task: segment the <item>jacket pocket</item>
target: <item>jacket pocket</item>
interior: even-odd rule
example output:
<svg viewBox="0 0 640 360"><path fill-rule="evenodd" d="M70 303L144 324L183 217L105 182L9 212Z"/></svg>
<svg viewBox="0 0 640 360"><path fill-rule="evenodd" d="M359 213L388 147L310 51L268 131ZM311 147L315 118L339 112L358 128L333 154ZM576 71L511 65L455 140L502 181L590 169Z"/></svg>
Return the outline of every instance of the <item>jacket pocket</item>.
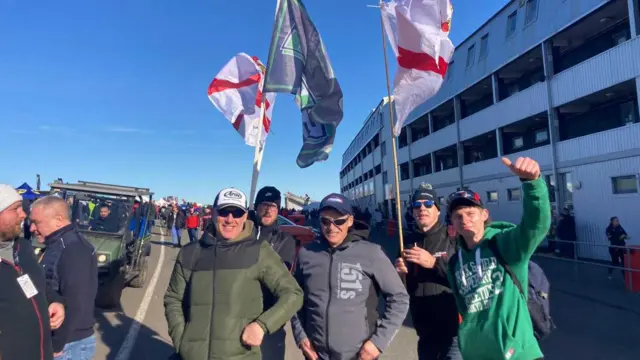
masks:
<svg viewBox="0 0 640 360"><path fill-rule="evenodd" d="M458 337L459 347L462 354L463 358L483 360L502 360L516 359L523 349L521 343L515 339L505 321L499 318L488 321L482 321L476 322L465 320L459 328Z"/></svg>

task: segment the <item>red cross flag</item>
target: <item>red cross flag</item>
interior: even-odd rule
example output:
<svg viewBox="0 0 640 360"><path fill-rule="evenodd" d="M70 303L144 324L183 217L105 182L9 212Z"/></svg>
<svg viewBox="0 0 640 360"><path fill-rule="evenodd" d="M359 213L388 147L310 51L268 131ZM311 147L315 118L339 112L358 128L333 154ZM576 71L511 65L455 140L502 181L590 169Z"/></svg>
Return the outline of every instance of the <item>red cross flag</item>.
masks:
<svg viewBox="0 0 640 360"><path fill-rule="evenodd" d="M248 146L256 146L259 126L262 130L259 143L263 146L270 129L271 119L276 93L263 94L262 90L264 79L265 67L257 57L252 57L244 53L240 53L233 57L214 78L208 89L208 97L214 105L234 127L243 138ZM265 115L260 126L260 108L263 96L265 96Z"/></svg>
<svg viewBox="0 0 640 360"><path fill-rule="evenodd" d="M385 3L381 7L385 30L398 61L398 66L394 82L393 100L394 100L397 119L394 129L394 135L398 136L406 119L413 110L438 92L442 84L450 61L455 48L449 38L449 34L453 9L449 0L397 0Z"/></svg>

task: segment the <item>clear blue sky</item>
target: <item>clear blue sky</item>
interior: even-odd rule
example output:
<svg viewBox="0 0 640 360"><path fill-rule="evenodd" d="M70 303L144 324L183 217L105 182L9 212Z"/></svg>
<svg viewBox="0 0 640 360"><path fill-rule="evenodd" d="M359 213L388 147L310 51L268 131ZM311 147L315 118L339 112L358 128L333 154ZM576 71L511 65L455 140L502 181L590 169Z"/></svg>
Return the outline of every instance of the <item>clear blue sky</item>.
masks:
<svg viewBox="0 0 640 360"><path fill-rule="evenodd" d="M41 174L43 185L58 177L68 181L85 180L150 187L160 196L177 195L188 200L209 203L221 187L232 186L248 191L250 186L253 152L208 100L206 90L213 77L233 55L242 51L266 60L276 0L190 0L38 1L0 0L0 131L3 160L0 182L17 186L26 180L35 187L35 173ZM386 93L378 11L365 6L374 0L306 0L306 6L322 36L344 93L344 116L329 160L304 169L298 168L295 161L302 142L300 113L291 95L278 95L273 118L273 134L268 138L259 185L275 185L281 189L319 199L330 192L339 191L339 174L342 154L358 131L369 112ZM457 45L505 4L506 0L454 0L452 39Z"/></svg>

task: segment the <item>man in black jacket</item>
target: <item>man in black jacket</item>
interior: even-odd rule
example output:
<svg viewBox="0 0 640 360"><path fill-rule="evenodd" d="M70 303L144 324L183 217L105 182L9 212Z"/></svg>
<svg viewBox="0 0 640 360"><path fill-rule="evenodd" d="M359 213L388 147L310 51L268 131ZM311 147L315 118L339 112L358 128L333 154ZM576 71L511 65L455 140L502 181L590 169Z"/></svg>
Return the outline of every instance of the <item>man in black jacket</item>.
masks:
<svg viewBox="0 0 640 360"><path fill-rule="evenodd" d="M402 256L396 260L396 271L407 276L407 287L410 297L410 309L414 327L419 338L418 345L418 355L420 360L462 360L457 344L458 313L454 297L446 276L448 259L452 257L456 249L455 240L447 236L447 227L439 221L440 212L437 193L427 184L422 184L414 194L412 200L413 216L416 222L415 226L408 238L408 243Z"/></svg>
<svg viewBox="0 0 640 360"><path fill-rule="evenodd" d="M96 341L93 329L95 324L94 307L98 284L97 261L94 247L75 229L69 218L69 207L64 200L56 196L48 196L38 200L32 205L31 218L32 222L31 229L39 241L47 245L40 258L40 264L44 270L47 286L66 299L66 320L59 329L53 331L52 341L55 359L92 360L95 352Z"/></svg>
<svg viewBox="0 0 640 360"><path fill-rule="evenodd" d="M22 360L26 359L51 360L53 356L51 341L51 329L59 327L64 320L64 309L60 298L46 288L44 275L34 256L34 251L29 241L19 238L22 223L26 217L21 205L22 199L11 186L0 184L0 289L0 330L0 357L4 360Z"/></svg>
<svg viewBox="0 0 640 360"><path fill-rule="evenodd" d="M272 186L266 186L259 190L254 203L255 215L255 222L258 232L258 240L267 242L276 251L290 271L295 260L295 239L289 234L280 231L278 221L278 210L281 205L281 194L279 190ZM276 360L283 360L285 356L285 346L286 334L283 327L281 329L269 335L265 336L262 347L263 360L271 359ZM266 289L263 289L264 308L269 309L275 304L276 300L272 294Z"/></svg>

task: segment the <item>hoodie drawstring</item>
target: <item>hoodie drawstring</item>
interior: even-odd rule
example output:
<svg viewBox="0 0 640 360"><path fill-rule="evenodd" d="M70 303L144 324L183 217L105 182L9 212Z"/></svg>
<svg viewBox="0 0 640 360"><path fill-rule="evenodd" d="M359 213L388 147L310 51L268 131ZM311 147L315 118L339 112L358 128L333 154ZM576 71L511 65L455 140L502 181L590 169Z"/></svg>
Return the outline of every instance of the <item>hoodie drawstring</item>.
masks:
<svg viewBox="0 0 640 360"><path fill-rule="evenodd" d="M466 277L464 273L464 265L462 253L462 250L459 246L457 253L460 266L460 276L462 284L466 287L467 285ZM481 264L481 258L480 249L479 247L475 249L475 259L477 272L480 279L483 277L482 269Z"/></svg>

